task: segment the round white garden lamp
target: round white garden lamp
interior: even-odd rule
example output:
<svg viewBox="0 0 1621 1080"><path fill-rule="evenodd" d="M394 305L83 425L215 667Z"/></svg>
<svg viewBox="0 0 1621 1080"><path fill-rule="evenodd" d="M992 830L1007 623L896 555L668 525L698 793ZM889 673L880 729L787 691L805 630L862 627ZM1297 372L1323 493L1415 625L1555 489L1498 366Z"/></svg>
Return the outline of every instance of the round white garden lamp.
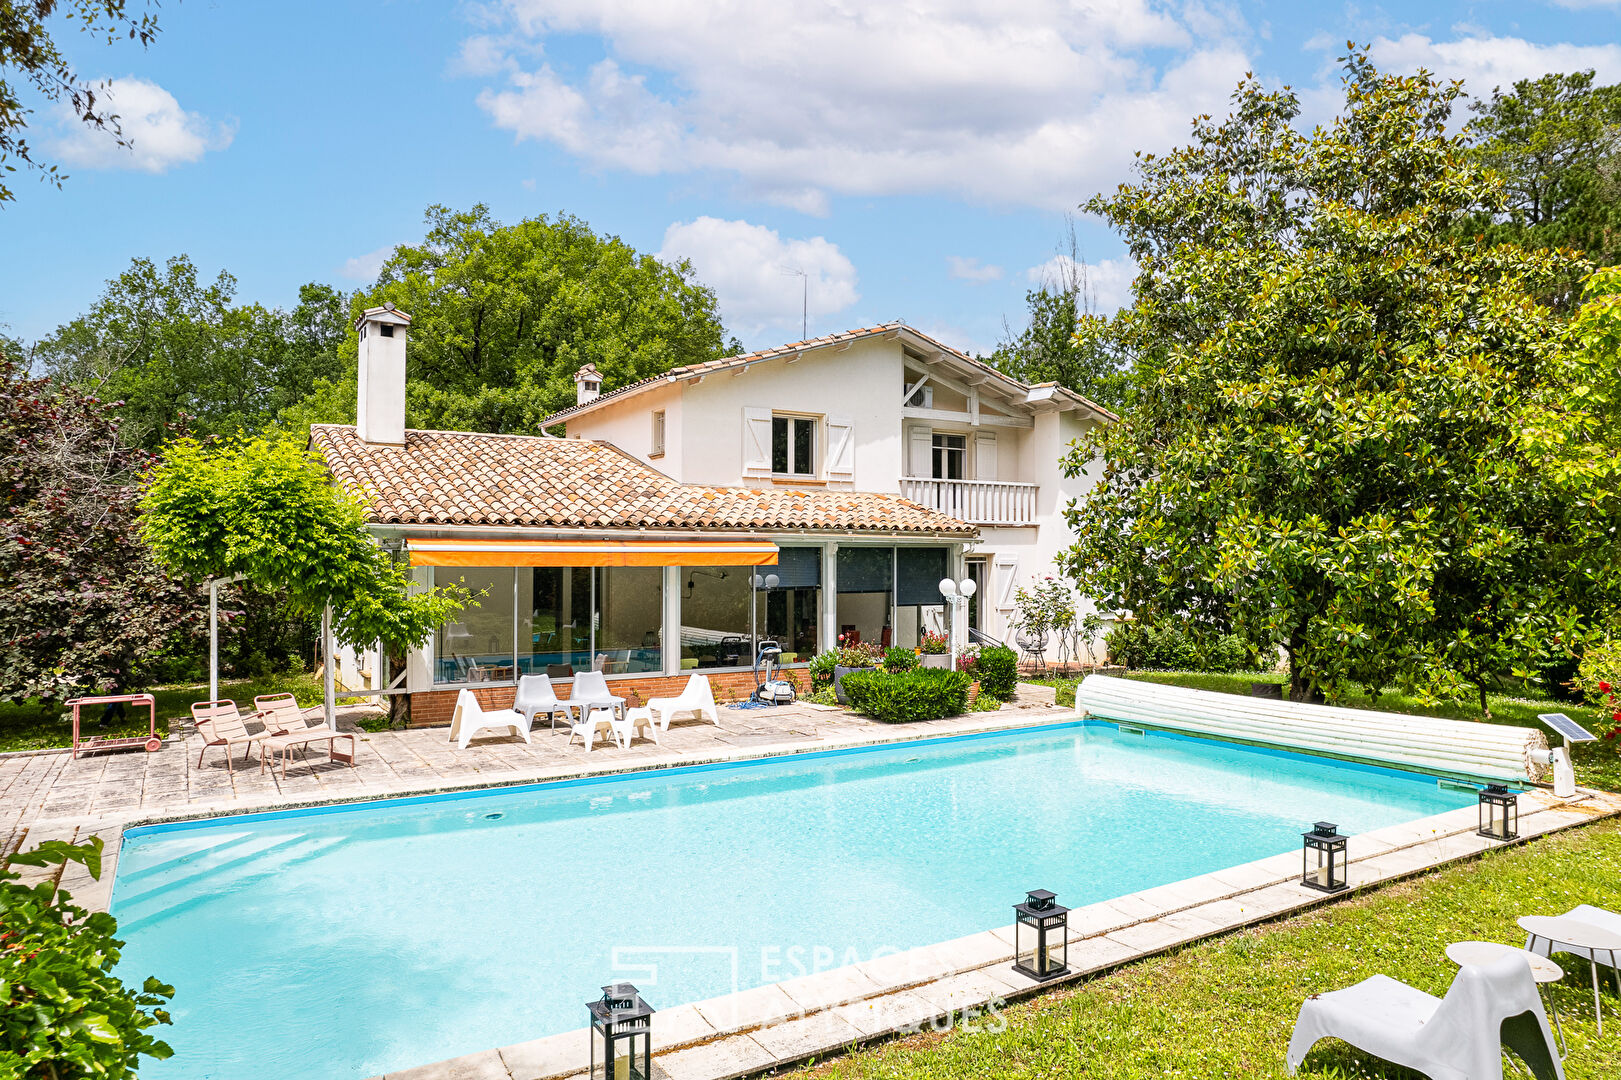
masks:
<svg viewBox="0 0 1621 1080"><path fill-rule="evenodd" d="M938 587L948 607L948 646L951 670L956 670L956 666L960 636L958 629L959 613L966 613L967 604L977 591L976 581L968 577L959 582L948 578L940 580Z"/></svg>

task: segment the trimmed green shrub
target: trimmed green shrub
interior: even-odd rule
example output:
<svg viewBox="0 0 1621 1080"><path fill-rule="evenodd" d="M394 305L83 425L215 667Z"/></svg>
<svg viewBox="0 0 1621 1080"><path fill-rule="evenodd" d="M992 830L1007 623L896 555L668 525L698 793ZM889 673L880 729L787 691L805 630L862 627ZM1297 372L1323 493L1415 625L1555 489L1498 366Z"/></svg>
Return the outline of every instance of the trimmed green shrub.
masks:
<svg viewBox="0 0 1621 1080"><path fill-rule="evenodd" d="M1251 665L1248 651L1241 638L1230 634L1199 637L1177 624L1150 626L1134 623L1123 623L1113 629L1107 637L1108 653L1113 662L1132 668L1222 673L1245 670Z"/></svg>
<svg viewBox="0 0 1621 1080"><path fill-rule="evenodd" d="M877 671L854 672L844 677L844 691L856 709L882 722L899 723L932 720L960 714L966 710L971 677L964 673L952 670L919 668L899 674Z"/></svg>
<svg viewBox="0 0 1621 1080"><path fill-rule="evenodd" d="M173 1052L148 1029L171 1021L163 1006L175 991L155 978L147 978L138 991L125 985L114 972L123 943L114 937L118 924L111 915L78 907L51 881L24 887L13 872L0 871L0 1077L95 1077L110 1080L135 1077L140 1058L165 1059ZM79 846L62 841L45 841L32 851L12 856L11 864L41 867L77 862L99 879L103 841L98 838Z"/></svg>
<svg viewBox="0 0 1621 1080"><path fill-rule="evenodd" d="M885 670L891 673L900 673L918 668L920 662L916 653L911 649L899 646L892 646L885 652L882 665Z"/></svg>
<svg viewBox="0 0 1621 1080"><path fill-rule="evenodd" d="M1243 640L1236 635L1222 634L1208 640L1199 653L1199 670L1214 673L1227 673L1251 669L1253 666Z"/></svg>
<svg viewBox="0 0 1621 1080"><path fill-rule="evenodd" d="M974 674L980 683L980 692L1005 702L1014 697L1018 676L1018 658L1013 649L1003 646L984 647L979 652Z"/></svg>
<svg viewBox="0 0 1621 1080"><path fill-rule="evenodd" d="M815 656L807 663L807 671L813 689L831 686L834 675L834 667L838 664L839 656L839 650L835 649L826 651Z"/></svg>

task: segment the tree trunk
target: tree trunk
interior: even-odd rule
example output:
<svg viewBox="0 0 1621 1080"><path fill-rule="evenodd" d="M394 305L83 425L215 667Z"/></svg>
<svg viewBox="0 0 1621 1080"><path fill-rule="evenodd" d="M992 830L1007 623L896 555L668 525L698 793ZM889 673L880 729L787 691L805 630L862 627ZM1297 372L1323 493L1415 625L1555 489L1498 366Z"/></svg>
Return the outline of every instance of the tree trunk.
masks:
<svg viewBox="0 0 1621 1080"><path fill-rule="evenodd" d="M1491 715L1488 704L1487 695L1487 688L1484 682L1484 678L1482 676L1477 683L1479 691L1479 700L1481 712L1483 717L1489 719Z"/></svg>
<svg viewBox="0 0 1621 1080"><path fill-rule="evenodd" d="M1289 700L1295 702L1309 702L1312 696L1310 683L1303 671L1300 659L1300 650L1303 643L1303 633L1298 629L1291 637L1287 649L1289 656Z"/></svg>

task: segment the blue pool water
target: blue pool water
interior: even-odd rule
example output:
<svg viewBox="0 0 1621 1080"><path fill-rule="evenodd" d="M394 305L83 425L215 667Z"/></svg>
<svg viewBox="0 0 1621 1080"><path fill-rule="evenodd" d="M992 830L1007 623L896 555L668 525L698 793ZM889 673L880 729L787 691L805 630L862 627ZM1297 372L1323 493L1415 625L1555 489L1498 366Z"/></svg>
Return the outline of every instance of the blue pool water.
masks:
<svg viewBox="0 0 1621 1080"><path fill-rule="evenodd" d="M154 974L175 986L172 1060L143 1067L143 1078L356 1078L578 1028L599 985L623 977L637 983L653 1006L662 1008L1008 924L1025 889L1046 887L1072 907L1298 848L1301 830L1324 818L1355 834L1471 804L1473 793L1438 788L1435 779L1171 735L1124 736L1111 724L1088 722L879 748L130 830L122 842L112 906L128 944L121 970L129 979Z"/></svg>

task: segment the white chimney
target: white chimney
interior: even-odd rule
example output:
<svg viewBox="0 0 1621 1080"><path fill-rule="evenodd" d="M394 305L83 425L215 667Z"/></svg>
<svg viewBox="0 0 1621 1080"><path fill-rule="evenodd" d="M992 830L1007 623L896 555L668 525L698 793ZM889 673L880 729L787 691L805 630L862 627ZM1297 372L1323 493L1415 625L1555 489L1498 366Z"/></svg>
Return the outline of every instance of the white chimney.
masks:
<svg viewBox="0 0 1621 1080"><path fill-rule="evenodd" d="M359 338L358 369L357 434L363 442L396 445L405 444L406 339L411 317L388 303L381 307L367 309L356 323Z"/></svg>
<svg viewBox="0 0 1621 1080"><path fill-rule="evenodd" d="M575 377L577 392L577 405L583 405L600 397L601 378L594 364L589 363L577 370Z"/></svg>

